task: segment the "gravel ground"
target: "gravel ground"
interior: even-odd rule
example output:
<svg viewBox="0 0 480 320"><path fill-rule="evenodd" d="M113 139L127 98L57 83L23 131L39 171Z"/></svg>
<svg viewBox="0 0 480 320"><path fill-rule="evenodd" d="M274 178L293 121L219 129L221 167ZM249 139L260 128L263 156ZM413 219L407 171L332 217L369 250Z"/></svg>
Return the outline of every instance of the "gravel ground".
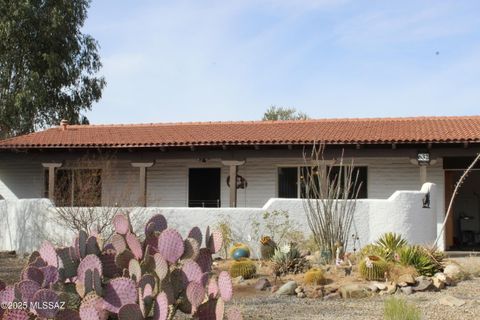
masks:
<svg viewBox="0 0 480 320"><path fill-rule="evenodd" d="M238 299L233 302L241 308L245 319L296 319L300 320L307 319L347 319L351 320L362 319L383 319L383 304L386 296L376 296L364 299L335 300L325 301L317 299L301 299L294 297L277 297L273 295L259 297ZM461 282L456 286L450 287L440 292L423 292L404 297L410 302L416 305L421 310L425 320L441 320L480 319L480 277ZM443 296L448 295L465 300L466 304L460 307L450 307L439 304L438 300Z"/></svg>

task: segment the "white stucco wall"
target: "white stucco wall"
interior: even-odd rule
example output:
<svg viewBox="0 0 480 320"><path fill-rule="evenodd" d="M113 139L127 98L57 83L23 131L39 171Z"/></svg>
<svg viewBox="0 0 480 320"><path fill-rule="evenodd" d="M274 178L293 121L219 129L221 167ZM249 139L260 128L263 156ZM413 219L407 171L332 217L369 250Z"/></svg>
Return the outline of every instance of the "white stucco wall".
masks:
<svg viewBox="0 0 480 320"><path fill-rule="evenodd" d="M436 224L438 191L435 184L427 183L418 191L396 191L387 199L366 199L358 200L355 213L354 228L350 233L357 233L362 246L377 239L382 234L390 231L401 233L410 243L432 243L436 237ZM184 235L194 226L199 226L204 230L208 225L213 226L221 219L229 221L237 240L249 242L253 237L251 224L252 220L262 221L261 216L265 211L282 210L287 210L292 218L305 233L310 233L305 216L303 199L285 199L271 198L263 207L251 208L196 208L174 207L156 207L125 209L131 211L135 230L142 230L145 223L153 214L161 213L167 218L169 225L176 228ZM46 199L25 199L23 200L0 200L0 250L16 250L20 252L27 252L37 249L43 239L47 239L67 244L71 243L73 235L55 222L53 205ZM422 208L422 199L430 189L431 209Z"/></svg>

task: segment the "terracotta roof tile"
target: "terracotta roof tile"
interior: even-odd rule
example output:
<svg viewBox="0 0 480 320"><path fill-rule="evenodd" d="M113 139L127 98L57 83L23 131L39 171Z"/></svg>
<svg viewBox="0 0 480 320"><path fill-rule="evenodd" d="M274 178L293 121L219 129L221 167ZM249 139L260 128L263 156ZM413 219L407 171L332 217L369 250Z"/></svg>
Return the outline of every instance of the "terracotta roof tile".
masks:
<svg viewBox="0 0 480 320"><path fill-rule="evenodd" d="M0 141L0 148L60 148L93 147L141 147L186 146L240 145L263 144L267 145L280 144L308 144L320 141L330 144L357 144L412 143L480 142L480 116L465 116L463 117L433 117L387 118L333 119L290 121L214 122L171 123L115 125L68 125L66 130L56 127L41 131Z"/></svg>

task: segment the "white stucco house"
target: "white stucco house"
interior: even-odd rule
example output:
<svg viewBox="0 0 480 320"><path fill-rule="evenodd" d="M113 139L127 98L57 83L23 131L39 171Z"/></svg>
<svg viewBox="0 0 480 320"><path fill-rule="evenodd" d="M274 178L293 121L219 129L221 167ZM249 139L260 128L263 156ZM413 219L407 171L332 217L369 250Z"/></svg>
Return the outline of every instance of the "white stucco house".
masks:
<svg viewBox="0 0 480 320"><path fill-rule="evenodd" d="M353 160L362 183L358 210L365 214L355 217L359 227L369 221L365 228L371 237L385 231L398 231L408 234L410 238L431 241L436 237L455 183L463 171L480 150L480 116L440 117L333 119L282 121L173 123L129 125L73 125L63 122L57 127L0 141L0 198L3 202L47 198L57 205L85 206L78 197L78 181L85 175L96 177L94 206L131 206L156 208L175 218L196 221L208 221L213 211L246 219L249 213L270 209L289 209L302 220L303 170L309 166L303 155L316 143L323 142L326 146L324 157L331 166L336 166L343 151L345 161ZM480 167L476 167L466 180L455 203L453 218L448 222L442 246L447 250L472 250L480 248ZM431 206L424 207L422 203L432 187ZM236 183L230 183L230 177L235 177Z"/></svg>

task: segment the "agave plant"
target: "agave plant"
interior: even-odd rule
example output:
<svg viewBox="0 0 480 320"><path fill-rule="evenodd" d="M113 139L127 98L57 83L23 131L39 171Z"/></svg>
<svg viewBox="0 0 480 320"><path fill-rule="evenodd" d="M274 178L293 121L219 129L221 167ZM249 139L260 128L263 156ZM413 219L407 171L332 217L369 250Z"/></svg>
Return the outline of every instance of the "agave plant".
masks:
<svg viewBox="0 0 480 320"><path fill-rule="evenodd" d="M382 252L382 257L388 261L393 261L397 252L408 244L406 240L400 235L392 232L389 232L384 234L376 241L375 245L379 247Z"/></svg>
<svg viewBox="0 0 480 320"><path fill-rule="evenodd" d="M191 230L185 239L174 229L168 228L166 219L161 215L154 216L147 223L145 229L145 240L141 241L133 232L127 216L118 214L113 221L115 232L109 243L105 244L99 236L81 231L71 247L55 248L49 242L44 242L38 251L32 252L17 284L7 286L0 280L0 300L7 303L12 302L24 303L29 307L21 310L17 309L0 311L2 319L16 320L41 319L95 320L118 319L140 320L144 319L161 320L173 319L179 311L188 314L194 319L222 319L224 314L224 304L232 298L232 282L228 272L222 272L216 277L211 274L212 255L220 250L222 243L222 234L217 231L210 232L208 227L204 238L199 228L195 227ZM240 319L242 315L236 310L228 311L229 319ZM201 248L203 238L206 246ZM44 308L45 303L52 308Z"/></svg>
<svg viewBox="0 0 480 320"><path fill-rule="evenodd" d="M399 255L399 264L406 266L413 266L419 274L427 276L432 276L436 273L442 271L442 266L440 262L432 257L433 253L421 246L418 246L406 246L400 249L398 253Z"/></svg>
<svg viewBox="0 0 480 320"><path fill-rule="evenodd" d="M279 248L275 249L274 255L272 257L273 266L272 267L274 274L279 275L283 275L291 273L295 273L294 274L303 272L309 269L309 264L307 260L301 256L300 252L294 244L289 244Z"/></svg>

